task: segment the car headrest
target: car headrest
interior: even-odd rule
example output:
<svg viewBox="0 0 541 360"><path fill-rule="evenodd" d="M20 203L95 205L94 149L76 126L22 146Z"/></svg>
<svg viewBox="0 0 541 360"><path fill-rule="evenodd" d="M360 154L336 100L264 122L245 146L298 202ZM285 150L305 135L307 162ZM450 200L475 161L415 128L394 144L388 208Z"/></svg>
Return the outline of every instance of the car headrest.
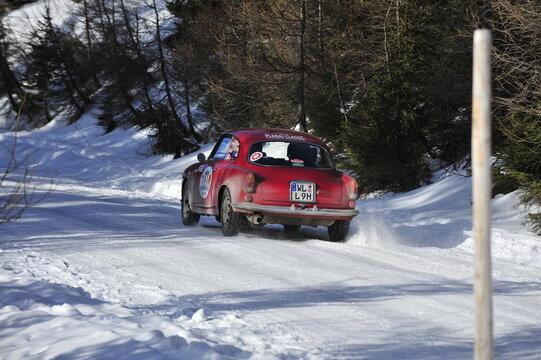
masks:
<svg viewBox="0 0 541 360"><path fill-rule="evenodd" d="M305 146L302 144L295 143L291 143L288 145L287 152L287 156L291 159L304 159Z"/></svg>
<svg viewBox="0 0 541 360"><path fill-rule="evenodd" d="M263 144L262 142L257 142L259 143L254 143L251 147L251 152L252 154L256 152L262 152Z"/></svg>
<svg viewBox="0 0 541 360"><path fill-rule="evenodd" d="M305 162L312 164L315 164L317 160L317 150L316 148L308 147L305 150L305 156L304 154L305 160L304 158Z"/></svg>

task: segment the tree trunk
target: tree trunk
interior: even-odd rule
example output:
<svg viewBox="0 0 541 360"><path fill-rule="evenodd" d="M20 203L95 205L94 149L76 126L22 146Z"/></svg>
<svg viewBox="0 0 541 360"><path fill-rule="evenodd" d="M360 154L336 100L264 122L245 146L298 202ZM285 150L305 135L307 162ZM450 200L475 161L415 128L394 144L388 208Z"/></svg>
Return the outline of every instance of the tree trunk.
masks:
<svg viewBox="0 0 541 360"><path fill-rule="evenodd" d="M323 32L323 13L322 0L318 0L318 36L319 50L321 58L323 58L324 47Z"/></svg>
<svg viewBox="0 0 541 360"><path fill-rule="evenodd" d="M83 13L85 20L85 29L87 41L88 55L89 60L92 68L92 78L95 84L98 88L102 86L101 85L98 79L95 71L97 68L95 62L93 51L93 45L91 35L91 30L89 17L88 10L88 5L87 0L84 0L83 5L84 5L83 9Z"/></svg>
<svg viewBox="0 0 541 360"><path fill-rule="evenodd" d="M107 20L109 26L111 26L113 38L112 41L113 50L115 54L123 54L124 49L118 40L118 36L117 29L115 13L115 1L112 1L111 12L113 16L109 16L107 7L105 5L105 0L102 0L103 12ZM125 107L129 109L130 113L137 119L139 116L139 112L133 107L132 102L132 98L126 85L125 80L122 74L116 73L111 74L117 77L117 83L120 88L122 99ZM115 64L114 67L115 69L119 69L122 67ZM106 33L103 34L105 37Z"/></svg>
<svg viewBox="0 0 541 360"><path fill-rule="evenodd" d="M305 0L299 0L299 43L298 41L299 59L298 72L299 78L297 95L298 93L298 108L297 121L302 131L307 132L306 112L305 105L305 74L306 70L305 55L305 39L306 17L306 4Z"/></svg>
<svg viewBox="0 0 541 360"><path fill-rule="evenodd" d="M19 105L12 93L17 90L21 94L23 91L20 85L12 71L5 56L3 51L2 44L0 44L0 73L3 78L5 82L5 88L4 90L7 94L11 105L14 111L16 112Z"/></svg>
<svg viewBox="0 0 541 360"><path fill-rule="evenodd" d="M140 43L138 40L137 34L134 34L134 30L131 26L130 21L125 5L124 0L120 0L121 12L122 12L129 38L136 52L139 64L146 64L146 60L142 52L140 47ZM147 100L148 106L151 112L155 113L153 102L151 98L149 93L150 85L147 78L146 73L142 77L143 86L146 100Z"/></svg>
<svg viewBox="0 0 541 360"><path fill-rule="evenodd" d="M202 142L202 137L196 132L191 111L191 104L189 88L189 83L187 79L184 79L183 83L184 87L184 94L186 110L186 115L189 128L191 134L198 142Z"/></svg>
<svg viewBox="0 0 541 360"><path fill-rule="evenodd" d="M167 74L165 58L163 49L162 45L162 41L160 31L160 22L159 15L156 4L156 0L153 0L153 8L155 13L156 23L156 39L159 55L160 69L164 83L166 94L167 99L170 109L171 113L178 125L180 129L182 136L186 138L188 136L188 132L181 119L178 115L174 99L173 98L170 87L169 78Z"/></svg>

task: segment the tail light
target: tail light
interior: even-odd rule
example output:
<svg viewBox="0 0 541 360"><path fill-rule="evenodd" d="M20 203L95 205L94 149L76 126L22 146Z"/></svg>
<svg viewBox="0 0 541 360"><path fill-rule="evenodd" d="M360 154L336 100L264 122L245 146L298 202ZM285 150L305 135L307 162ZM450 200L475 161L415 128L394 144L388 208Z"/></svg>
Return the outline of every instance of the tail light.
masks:
<svg viewBox="0 0 541 360"><path fill-rule="evenodd" d="M349 198L350 199L349 204L348 204L350 208L355 208L356 204L356 199L358 195L358 186L357 181L353 178L347 175L346 176L345 180L347 181L347 187Z"/></svg>
<svg viewBox="0 0 541 360"><path fill-rule="evenodd" d="M245 188L246 192L251 193L253 193L255 190L255 174L251 171L247 173L245 180Z"/></svg>
<svg viewBox="0 0 541 360"><path fill-rule="evenodd" d="M358 186L357 181L353 178L349 176L346 177L347 181L348 192L350 200L354 200L357 199L358 193Z"/></svg>

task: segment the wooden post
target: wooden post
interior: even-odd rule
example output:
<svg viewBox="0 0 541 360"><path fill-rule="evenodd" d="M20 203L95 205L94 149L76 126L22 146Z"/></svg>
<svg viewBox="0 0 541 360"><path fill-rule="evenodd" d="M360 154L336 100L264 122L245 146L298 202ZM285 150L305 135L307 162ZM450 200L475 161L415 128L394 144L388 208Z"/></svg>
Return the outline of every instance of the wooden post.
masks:
<svg viewBox="0 0 541 360"><path fill-rule="evenodd" d="M491 211L490 207L491 191L491 73L490 49L491 45L491 34L489 30L476 30L474 34L473 55L472 121L472 161L473 183L473 233L475 245L475 275L474 290L476 309L475 313L476 325L474 352L474 360L493 360L492 284L491 273L490 238L490 223Z"/></svg>

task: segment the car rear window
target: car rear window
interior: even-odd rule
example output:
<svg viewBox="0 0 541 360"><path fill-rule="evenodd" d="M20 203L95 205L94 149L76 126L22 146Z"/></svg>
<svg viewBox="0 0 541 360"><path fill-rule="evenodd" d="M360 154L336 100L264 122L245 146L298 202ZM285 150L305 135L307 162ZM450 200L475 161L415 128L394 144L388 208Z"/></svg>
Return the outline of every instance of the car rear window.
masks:
<svg viewBox="0 0 541 360"><path fill-rule="evenodd" d="M334 168L330 154L325 149L313 144L298 142L274 141L261 141L251 145L249 153L249 161L255 164L265 166L292 167L298 167L324 169L329 169Z"/></svg>

